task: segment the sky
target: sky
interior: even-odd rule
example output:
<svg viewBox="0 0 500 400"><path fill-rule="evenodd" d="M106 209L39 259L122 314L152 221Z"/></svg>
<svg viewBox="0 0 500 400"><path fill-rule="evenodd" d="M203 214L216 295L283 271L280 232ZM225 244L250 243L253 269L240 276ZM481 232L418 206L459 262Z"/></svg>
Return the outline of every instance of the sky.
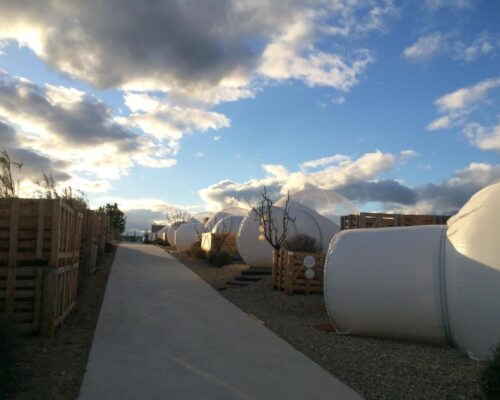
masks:
<svg viewBox="0 0 500 400"><path fill-rule="evenodd" d="M412 213L451 213L460 208L474 192L500 179L500 1L430 0L396 2L389 0L184 0L156 1L0 0L0 149L6 150L14 161L23 161L21 195L31 197L43 172L52 175L60 188L69 186L85 191L93 207L114 201L128 214L127 230L143 230L165 220L165 213L177 206L193 212L247 204L257 198L264 186L276 196L311 187L335 190L350 199L360 211L382 211Z"/></svg>

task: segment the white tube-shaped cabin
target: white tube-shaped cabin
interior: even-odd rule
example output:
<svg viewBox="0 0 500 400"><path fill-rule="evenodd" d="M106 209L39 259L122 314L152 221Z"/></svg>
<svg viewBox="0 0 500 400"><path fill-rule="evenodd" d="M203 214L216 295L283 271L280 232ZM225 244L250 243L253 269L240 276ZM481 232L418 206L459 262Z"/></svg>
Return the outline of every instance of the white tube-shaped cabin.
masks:
<svg viewBox="0 0 500 400"><path fill-rule="evenodd" d="M331 244L325 264L324 291L328 312L339 333L420 340L429 342L454 344L474 358L486 358L492 355L493 349L500 343L500 241L498 233L500 225L500 182L477 192L458 213L448 221L448 226L436 226L349 230L338 233Z"/></svg>

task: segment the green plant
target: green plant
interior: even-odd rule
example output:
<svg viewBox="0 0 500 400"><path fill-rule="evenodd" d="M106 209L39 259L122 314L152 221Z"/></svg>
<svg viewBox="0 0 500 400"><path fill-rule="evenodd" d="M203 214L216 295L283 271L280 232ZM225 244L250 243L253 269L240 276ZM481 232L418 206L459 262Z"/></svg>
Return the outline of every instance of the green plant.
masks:
<svg viewBox="0 0 500 400"><path fill-rule="evenodd" d="M488 362L482 373L481 380L482 391L488 399L493 400L500 400L500 343L499 343L494 353L492 360Z"/></svg>
<svg viewBox="0 0 500 400"><path fill-rule="evenodd" d="M319 245L317 244L316 239L306 234L300 234L298 235L286 240L283 247L290 251L304 252L319 253L321 249Z"/></svg>
<svg viewBox="0 0 500 400"><path fill-rule="evenodd" d="M188 256L192 258L201 259L205 259L206 257L206 253L201 247L201 242L198 241L192 245L190 249L187 253Z"/></svg>
<svg viewBox="0 0 500 400"><path fill-rule="evenodd" d="M110 218L110 225L112 229L117 229L121 233L125 232L126 222L126 217L123 211L120 210L117 203L112 204L108 203L104 206L99 207L98 212L105 212Z"/></svg>

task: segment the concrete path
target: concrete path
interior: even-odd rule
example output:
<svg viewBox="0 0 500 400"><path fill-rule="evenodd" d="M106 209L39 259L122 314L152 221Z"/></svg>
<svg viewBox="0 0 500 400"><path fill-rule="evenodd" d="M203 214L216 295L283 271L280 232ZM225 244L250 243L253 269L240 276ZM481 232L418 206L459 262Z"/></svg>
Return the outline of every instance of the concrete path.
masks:
<svg viewBox="0 0 500 400"><path fill-rule="evenodd" d="M139 244L124 244L119 247L108 284L80 394L80 400L136 399L143 400L168 399L277 399L281 400L302 399L362 399L356 393L229 302L185 266L157 247Z"/></svg>

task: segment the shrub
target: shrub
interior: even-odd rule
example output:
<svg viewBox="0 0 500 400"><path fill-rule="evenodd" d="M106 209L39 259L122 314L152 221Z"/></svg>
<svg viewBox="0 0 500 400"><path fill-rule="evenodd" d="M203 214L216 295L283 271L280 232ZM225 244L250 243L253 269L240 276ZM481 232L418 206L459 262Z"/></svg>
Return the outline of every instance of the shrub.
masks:
<svg viewBox="0 0 500 400"><path fill-rule="evenodd" d="M482 373L481 380L482 391L488 399L495 400L500 399L500 342L497 347L492 360L487 364Z"/></svg>
<svg viewBox="0 0 500 400"><path fill-rule="evenodd" d="M191 246L190 250L188 250L187 255L192 258L200 259L204 259L206 258L206 254L204 250L202 249L201 248L201 242L198 241Z"/></svg>
<svg viewBox="0 0 500 400"><path fill-rule="evenodd" d="M284 248L290 251L318 253L321 251L320 246L317 244L316 239L306 234L300 234L298 235L286 240L284 244Z"/></svg>
<svg viewBox="0 0 500 400"><path fill-rule="evenodd" d="M105 244L105 248L104 249L105 253L109 253L113 252L113 251L115 247L115 245L114 244L110 242L106 242Z"/></svg>
<svg viewBox="0 0 500 400"><path fill-rule="evenodd" d="M211 252L208 257L208 262L212 265L217 267L221 267L232 263L232 259L230 255L226 251L216 252Z"/></svg>
<svg viewBox="0 0 500 400"><path fill-rule="evenodd" d="M158 238L152 241L153 246L154 245L165 246L167 246L168 242L160 238Z"/></svg>

